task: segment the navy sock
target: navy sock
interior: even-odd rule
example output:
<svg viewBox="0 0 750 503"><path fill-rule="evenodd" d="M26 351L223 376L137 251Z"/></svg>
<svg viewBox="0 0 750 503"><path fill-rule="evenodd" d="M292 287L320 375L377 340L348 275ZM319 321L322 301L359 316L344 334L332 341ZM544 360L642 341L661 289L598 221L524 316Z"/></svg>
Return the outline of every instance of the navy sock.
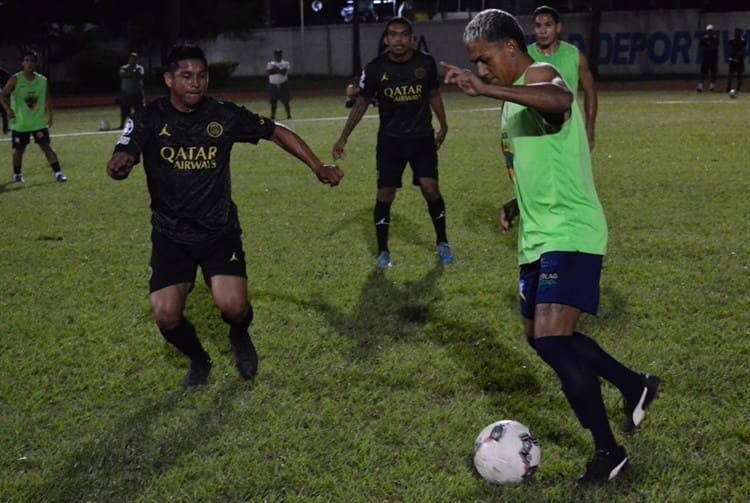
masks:
<svg viewBox="0 0 750 503"><path fill-rule="evenodd" d="M377 200L376 201L373 214L376 232L377 243L378 247L378 252L388 251L388 239L390 220L390 213L391 203L388 203Z"/></svg>
<svg viewBox="0 0 750 503"><path fill-rule="evenodd" d="M50 165L54 173L57 173L61 171L61 168L59 162L55 161L57 162L55 162L51 164Z"/></svg>
<svg viewBox="0 0 750 503"><path fill-rule="evenodd" d="M574 346L577 353L586 360L588 364L597 375L610 382L619 389L622 394L627 397L631 397L639 395L642 390L642 385L640 375L622 364L611 356L597 344L594 340L583 334L575 331L573 335Z"/></svg>
<svg viewBox="0 0 750 503"><path fill-rule="evenodd" d="M437 244L448 241L447 236L446 225L445 204L443 198L441 197L434 201L428 202L428 210L432 220L436 235L436 240Z"/></svg>
<svg viewBox="0 0 750 503"><path fill-rule="evenodd" d="M187 319L183 318L181 323L175 328L171 330L159 329L164 338L192 360L210 360L209 356L202 346L198 338L194 327Z"/></svg>
<svg viewBox="0 0 750 503"><path fill-rule="evenodd" d="M618 445L616 441L610 427L601 392L600 384L595 374L583 358L578 355L574 346L573 338L569 336L549 336L535 339L535 349L539 355L556 373L560 381L562 390L582 426L591 431L596 449L610 450Z"/></svg>

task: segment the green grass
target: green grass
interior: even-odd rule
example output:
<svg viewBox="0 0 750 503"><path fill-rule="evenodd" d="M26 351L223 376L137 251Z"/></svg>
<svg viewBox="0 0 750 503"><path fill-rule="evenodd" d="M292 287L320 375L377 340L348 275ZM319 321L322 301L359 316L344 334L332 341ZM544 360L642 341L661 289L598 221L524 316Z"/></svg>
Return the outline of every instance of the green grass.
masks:
<svg viewBox="0 0 750 503"><path fill-rule="evenodd" d="M234 197L240 211L248 257L249 291L257 315L252 329L262 362L254 383L241 383L233 364L224 327L202 282L190 296L187 312L216 363L207 387L192 393L179 390L187 362L162 340L151 318L147 294L150 225L145 179L140 168L125 182L110 181L103 172L117 134L52 137L69 183L56 184L38 149L31 145L25 158L25 186L10 184L10 142L0 141L0 257L0 501L38 501L745 501L749 493L750 418L748 225L750 184L746 157L748 100L681 92L601 93L595 165L597 184L611 226L600 317L586 317L581 327L614 355L637 369L661 375L664 389L640 432L630 438L620 433L620 397L611 385L602 386L616 433L632 456L630 475L605 487L581 488L574 484L593 448L563 398L554 375L524 343L517 308L515 237L496 232L497 208L511 193L499 151L499 111L479 110L499 103L446 94L450 130L441 154L441 187L448 206L449 233L457 258L454 266L439 268L424 202L416 188L404 187L394 205L391 246L395 267L383 274L373 270L375 246L370 215L375 193L374 148L377 119L364 120L350 138L343 185L334 189L321 186L305 167L270 143L235 147L233 158ZM477 477L472 466L472 441L485 424L509 417L528 424L544 445L542 468L535 479L518 487L492 487ZM343 98L295 99L293 126L326 160L344 122ZM114 108L58 111L53 135L92 132L101 119L118 120ZM246 104L257 112L268 113L265 101Z"/></svg>

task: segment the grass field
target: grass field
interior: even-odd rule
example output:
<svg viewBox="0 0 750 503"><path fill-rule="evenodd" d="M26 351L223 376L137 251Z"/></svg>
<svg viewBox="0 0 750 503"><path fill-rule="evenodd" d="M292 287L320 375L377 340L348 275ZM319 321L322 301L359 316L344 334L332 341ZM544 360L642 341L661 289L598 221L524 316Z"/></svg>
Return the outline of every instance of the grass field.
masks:
<svg viewBox="0 0 750 503"><path fill-rule="evenodd" d="M405 501L741 502L750 499L750 331L748 126L750 99L684 92L601 92L595 160L597 185L611 228L600 316L585 318L582 328L606 349L639 370L660 374L664 389L640 431L628 438L621 431L620 396L610 384L602 386L616 433L632 457L628 476L604 487L582 488L574 482L593 451L589 435L577 425L552 372L524 343L517 308L515 236L497 232L497 206L512 193L500 156L498 102L445 94L451 131L441 153L441 180L456 263L439 267L425 206L416 188L404 187L394 205L391 246L395 268L384 273L373 270L375 246L371 218L375 189L374 144L377 121L372 110L351 136L342 186L332 189L320 185L307 169L270 143L234 147L233 182L248 255L249 293L257 313L252 331L262 360L254 383L241 383L232 361L225 329L203 283L198 283L186 310L215 362L209 385L193 393L179 390L187 361L162 340L150 316L147 292L150 225L145 179L140 168L125 182L110 181L103 170L118 135L93 133L102 118L116 124L116 108L58 111L52 140L70 182L57 185L36 146L28 147L22 187L11 183L10 142L0 140L0 501ZM508 417L528 424L544 446L542 466L534 480L517 487L491 487L472 468L472 441L485 425ZM326 160L344 122L343 98L295 99L291 124ZM267 114L267 103L252 102L250 108Z"/></svg>

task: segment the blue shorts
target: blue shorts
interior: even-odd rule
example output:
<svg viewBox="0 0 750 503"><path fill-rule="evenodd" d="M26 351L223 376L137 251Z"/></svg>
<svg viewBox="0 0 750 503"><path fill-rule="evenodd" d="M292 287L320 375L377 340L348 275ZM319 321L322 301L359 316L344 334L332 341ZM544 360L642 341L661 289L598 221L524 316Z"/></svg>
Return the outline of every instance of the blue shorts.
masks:
<svg viewBox="0 0 750 503"><path fill-rule="evenodd" d="M536 304L560 304L572 306L584 312L596 315L599 307L600 289L599 285L603 260L603 256L576 252L550 252L542 254L540 260L520 266L520 280L519 285L521 312L526 319L534 319Z"/></svg>

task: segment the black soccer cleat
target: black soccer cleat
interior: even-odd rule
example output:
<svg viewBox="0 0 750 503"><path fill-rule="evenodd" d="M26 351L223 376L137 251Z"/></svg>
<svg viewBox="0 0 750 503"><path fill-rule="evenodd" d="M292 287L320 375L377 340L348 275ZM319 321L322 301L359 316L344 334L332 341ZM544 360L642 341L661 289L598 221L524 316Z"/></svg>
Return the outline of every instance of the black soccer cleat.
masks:
<svg viewBox="0 0 750 503"><path fill-rule="evenodd" d="M639 395L630 399L625 398L623 407L625 416L624 428L626 432L633 432L645 418L645 413L647 409L656 396L660 385L660 379L656 376L648 374L641 374L641 380L642 386Z"/></svg>
<svg viewBox="0 0 750 503"><path fill-rule="evenodd" d="M183 382L183 388L187 389L206 384L207 383L207 379L212 367L212 362L209 357L205 359L191 359L190 367Z"/></svg>
<svg viewBox="0 0 750 503"><path fill-rule="evenodd" d="M233 352L235 356L235 360L237 368L241 376L245 380L250 380L257 374L258 364L258 356L255 348L248 334L241 337L230 337Z"/></svg>
<svg viewBox="0 0 750 503"><path fill-rule="evenodd" d="M597 450L592 460L588 463L586 473L577 480L581 483L600 483L612 480L618 476L628 466L628 458L624 448L618 446L611 450Z"/></svg>

